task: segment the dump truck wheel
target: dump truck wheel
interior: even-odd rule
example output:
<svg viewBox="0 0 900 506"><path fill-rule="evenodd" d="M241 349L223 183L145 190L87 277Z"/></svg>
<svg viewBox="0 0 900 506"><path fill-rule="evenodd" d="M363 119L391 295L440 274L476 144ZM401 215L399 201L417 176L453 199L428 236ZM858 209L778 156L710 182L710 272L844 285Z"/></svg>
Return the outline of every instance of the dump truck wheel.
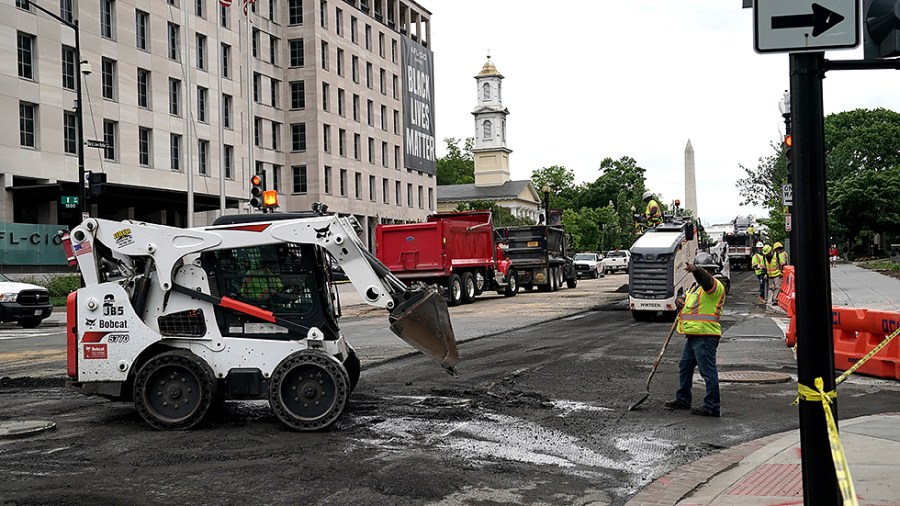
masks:
<svg viewBox="0 0 900 506"><path fill-rule="evenodd" d="M473 303L476 295L475 280L473 276L470 272L464 272L461 278L462 288L462 304L468 304Z"/></svg>
<svg viewBox="0 0 900 506"><path fill-rule="evenodd" d="M481 295L486 287L486 283L485 274L481 269L475 271L474 275L475 281L475 296Z"/></svg>
<svg viewBox="0 0 900 506"><path fill-rule="evenodd" d="M508 281L506 286L503 291L503 295L508 297L512 297L517 295L519 288L517 274L516 270L510 270L508 273Z"/></svg>
<svg viewBox="0 0 900 506"><path fill-rule="evenodd" d="M269 388L269 402L277 418L289 428L299 431L312 431L326 428L341 415L347 404L352 387L348 372L337 358L321 350L301 350L290 355L277 366L272 375Z"/></svg>
<svg viewBox="0 0 900 506"><path fill-rule="evenodd" d="M463 293L462 284L460 278L457 274L452 274L448 280L448 291L449 297L448 306L457 306L461 304L462 300L462 291Z"/></svg>
<svg viewBox="0 0 900 506"><path fill-rule="evenodd" d="M567 278L566 283L568 288L572 289L576 288L577 284L577 277Z"/></svg>
<svg viewBox="0 0 900 506"><path fill-rule="evenodd" d="M133 394L136 410L149 425L160 430L183 430L192 428L202 423L210 411L217 396L217 385L213 372L206 362L187 350L175 350L162 353L150 359L142 365L135 376Z"/></svg>

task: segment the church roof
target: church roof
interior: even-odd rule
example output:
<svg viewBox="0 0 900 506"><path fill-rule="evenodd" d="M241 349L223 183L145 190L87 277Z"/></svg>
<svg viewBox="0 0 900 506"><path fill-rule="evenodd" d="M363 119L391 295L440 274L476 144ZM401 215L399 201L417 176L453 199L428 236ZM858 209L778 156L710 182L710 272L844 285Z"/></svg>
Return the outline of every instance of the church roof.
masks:
<svg viewBox="0 0 900 506"><path fill-rule="evenodd" d="M438 201L454 201L512 199L516 199L531 182L530 180L521 180L517 181L508 181L501 185L491 186L481 186L477 187L473 184L443 185L437 186L437 197Z"/></svg>
<svg viewBox="0 0 900 506"><path fill-rule="evenodd" d="M474 77L497 76L503 79L503 77L498 71L488 55L486 61L478 75Z"/></svg>

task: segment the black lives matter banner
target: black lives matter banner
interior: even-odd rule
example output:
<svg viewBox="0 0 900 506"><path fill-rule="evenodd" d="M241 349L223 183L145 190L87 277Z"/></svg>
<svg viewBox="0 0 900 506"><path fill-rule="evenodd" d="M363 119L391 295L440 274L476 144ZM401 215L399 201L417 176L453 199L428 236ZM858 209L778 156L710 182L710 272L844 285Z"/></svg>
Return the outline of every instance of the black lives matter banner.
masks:
<svg viewBox="0 0 900 506"><path fill-rule="evenodd" d="M402 37L403 90L404 130L404 167L435 175L436 154L435 131L434 123L433 52L406 37Z"/></svg>

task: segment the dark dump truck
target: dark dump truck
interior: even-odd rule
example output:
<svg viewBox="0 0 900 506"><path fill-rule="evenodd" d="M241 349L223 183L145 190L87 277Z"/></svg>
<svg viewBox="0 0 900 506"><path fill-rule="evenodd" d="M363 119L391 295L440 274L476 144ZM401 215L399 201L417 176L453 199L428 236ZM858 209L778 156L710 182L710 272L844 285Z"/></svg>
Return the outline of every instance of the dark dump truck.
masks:
<svg viewBox="0 0 900 506"><path fill-rule="evenodd" d="M559 226L534 225L509 227L498 229L503 241L501 247L518 274L519 285L525 292L536 286L541 291L557 291L564 283L570 288L575 288L577 284L577 276L573 261L568 255L566 238L564 229Z"/></svg>

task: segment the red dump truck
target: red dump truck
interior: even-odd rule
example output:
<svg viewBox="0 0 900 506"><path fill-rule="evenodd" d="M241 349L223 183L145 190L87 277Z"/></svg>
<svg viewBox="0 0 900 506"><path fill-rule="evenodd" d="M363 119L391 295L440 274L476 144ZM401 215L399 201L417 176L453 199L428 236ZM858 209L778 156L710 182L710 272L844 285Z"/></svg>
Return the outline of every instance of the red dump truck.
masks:
<svg viewBox="0 0 900 506"><path fill-rule="evenodd" d="M453 306L471 302L484 291L494 291L505 296L515 296L518 291L518 280L516 272L498 245L499 235L495 233L490 212L484 211L439 213L429 217L427 222L395 225L378 225L376 231L376 255L390 270L394 275L408 284L419 282L438 285L447 289L449 304Z"/></svg>

